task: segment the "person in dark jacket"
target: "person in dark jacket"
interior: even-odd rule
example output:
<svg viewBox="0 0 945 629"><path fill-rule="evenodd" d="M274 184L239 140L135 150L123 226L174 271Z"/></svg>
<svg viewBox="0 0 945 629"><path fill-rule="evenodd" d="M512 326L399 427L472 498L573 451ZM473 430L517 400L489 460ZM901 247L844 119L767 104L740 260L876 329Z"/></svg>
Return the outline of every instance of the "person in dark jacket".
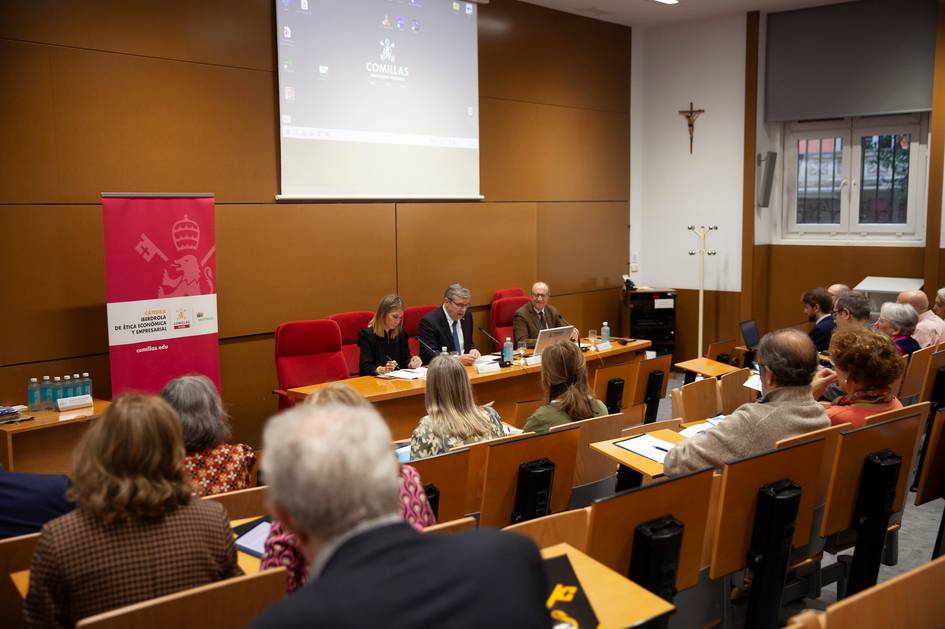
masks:
<svg viewBox="0 0 945 629"><path fill-rule="evenodd" d="M9 472L0 465L0 538L4 538L35 533L48 521L72 511L75 507L75 503L67 499L65 494L71 483L65 475L40 474Z"/></svg>

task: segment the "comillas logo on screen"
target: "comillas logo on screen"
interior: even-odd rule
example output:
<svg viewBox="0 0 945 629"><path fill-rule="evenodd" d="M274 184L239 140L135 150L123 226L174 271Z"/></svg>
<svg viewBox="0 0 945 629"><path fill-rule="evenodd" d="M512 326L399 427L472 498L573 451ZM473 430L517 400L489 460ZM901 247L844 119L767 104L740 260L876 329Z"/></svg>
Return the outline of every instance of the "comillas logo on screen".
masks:
<svg viewBox="0 0 945 629"><path fill-rule="evenodd" d="M396 65L396 57L394 52L396 44L387 37L379 42L380 49L379 54L379 61L366 61L365 66L366 70L374 77L380 78L384 78L403 81L409 76L409 66Z"/></svg>

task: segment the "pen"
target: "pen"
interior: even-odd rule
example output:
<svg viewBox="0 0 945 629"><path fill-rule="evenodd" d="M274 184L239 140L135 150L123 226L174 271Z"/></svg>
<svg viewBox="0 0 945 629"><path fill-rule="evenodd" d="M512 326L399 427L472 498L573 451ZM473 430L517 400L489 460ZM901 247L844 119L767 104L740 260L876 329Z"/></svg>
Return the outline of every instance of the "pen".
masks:
<svg viewBox="0 0 945 629"><path fill-rule="evenodd" d="M652 447L663 452L668 453L669 450L665 448L655 445L652 446Z"/></svg>

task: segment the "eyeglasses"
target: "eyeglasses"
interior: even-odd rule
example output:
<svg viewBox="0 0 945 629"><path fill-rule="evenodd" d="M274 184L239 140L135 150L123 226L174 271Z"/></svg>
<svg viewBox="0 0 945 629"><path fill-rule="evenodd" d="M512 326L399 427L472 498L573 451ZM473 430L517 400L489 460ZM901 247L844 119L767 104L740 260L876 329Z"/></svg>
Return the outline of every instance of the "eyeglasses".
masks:
<svg viewBox="0 0 945 629"><path fill-rule="evenodd" d="M450 298L450 302L457 308L461 310L464 310L469 308L470 304L469 302L461 303L463 302L458 303Z"/></svg>

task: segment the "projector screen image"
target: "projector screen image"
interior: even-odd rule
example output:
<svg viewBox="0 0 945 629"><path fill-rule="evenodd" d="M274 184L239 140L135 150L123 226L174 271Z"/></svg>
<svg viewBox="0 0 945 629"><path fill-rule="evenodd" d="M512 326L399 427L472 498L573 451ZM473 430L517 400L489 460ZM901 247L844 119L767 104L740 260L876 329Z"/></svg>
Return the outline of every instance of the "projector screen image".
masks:
<svg viewBox="0 0 945 629"><path fill-rule="evenodd" d="M478 112L477 5L449 0L276 0L281 151L281 198L348 199L470 199L479 198L479 133Z"/></svg>

